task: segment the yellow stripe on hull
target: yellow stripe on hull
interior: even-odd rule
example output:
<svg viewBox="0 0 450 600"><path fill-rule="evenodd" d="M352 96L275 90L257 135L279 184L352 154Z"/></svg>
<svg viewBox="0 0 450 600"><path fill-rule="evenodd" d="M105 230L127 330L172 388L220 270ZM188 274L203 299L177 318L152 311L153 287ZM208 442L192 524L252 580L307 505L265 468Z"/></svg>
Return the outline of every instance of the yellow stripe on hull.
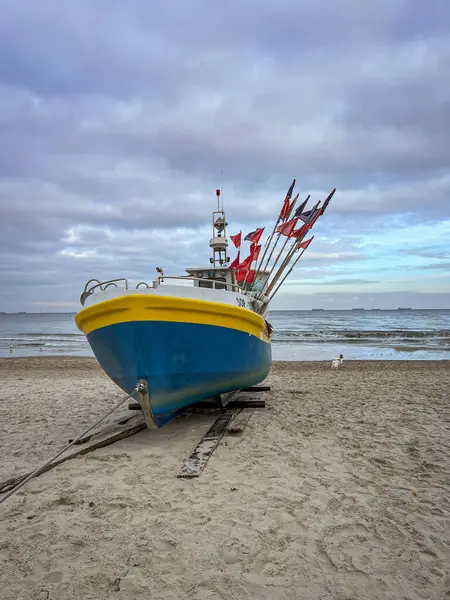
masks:
<svg viewBox="0 0 450 600"><path fill-rule="evenodd" d="M94 304L83 309L76 315L75 320L78 327L85 335L89 334L101 328L120 323L139 321L157 321L202 324L233 329L253 335L266 343L270 343L265 320L259 315L248 309L222 303L178 297L146 294L126 294Z"/></svg>

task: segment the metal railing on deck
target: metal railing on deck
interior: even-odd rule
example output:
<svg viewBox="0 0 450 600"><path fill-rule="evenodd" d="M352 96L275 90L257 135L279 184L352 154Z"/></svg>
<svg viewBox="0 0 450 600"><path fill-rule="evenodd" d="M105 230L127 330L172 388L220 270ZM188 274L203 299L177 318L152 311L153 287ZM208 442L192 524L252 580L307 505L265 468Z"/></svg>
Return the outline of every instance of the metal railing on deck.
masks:
<svg viewBox="0 0 450 600"><path fill-rule="evenodd" d="M87 297L94 293L94 289L100 288L101 291L105 291L110 286L118 287L117 282L125 282L125 289L128 289L128 279L124 278L117 278L119 279L109 280L104 282L100 282L100 281L96 279L92 279L87 282L84 289L83 293L81 295L80 302L83 306ZM92 282L96 282L96 284L89 288L88 287Z"/></svg>
<svg viewBox="0 0 450 600"><path fill-rule="evenodd" d="M189 277L181 276L159 276L156 281L157 282L156 287L160 286L160 283L167 279L176 280L192 281L207 282L212 284L211 288L215 289L219 289L229 291L235 291L242 292L241 288L237 285L224 282L219 280L204 278L199 278L188 276ZM207 289L209 288L209 284L208 286L201 286Z"/></svg>
<svg viewBox="0 0 450 600"><path fill-rule="evenodd" d="M213 289L231 291L242 293L242 289L237 285L213 279L198 278L190 276L160 276L150 285L143 281L139 282L136 286L136 290L143 286L155 289L161 285L166 279L194 282L194 281L207 282L212 285L202 286L206 289ZM110 286L119 287L117 283L124 282L125 284L125 289L129 290L128 279L124 278L120 278L101 282L96 279L92 279L87 282L80 298L80 302L84 306L86 299L93 294L96 289L100 289L100 291L106 291ZM88 286L95 282L95 284L90 287Z"/></svg>

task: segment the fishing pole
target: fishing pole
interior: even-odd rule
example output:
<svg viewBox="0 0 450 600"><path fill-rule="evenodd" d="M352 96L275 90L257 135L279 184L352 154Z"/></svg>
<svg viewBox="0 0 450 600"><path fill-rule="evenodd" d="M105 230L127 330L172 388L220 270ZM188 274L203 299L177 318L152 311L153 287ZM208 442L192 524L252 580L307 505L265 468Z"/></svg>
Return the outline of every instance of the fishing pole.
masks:
<svg viewBox="0 0 450 600"><path fill-rule="evenodd" d="M271 301L283 283L295 267L298 262L303 255L306 251L309 246L309 244L313 241L314 237L314 235L309 241L308 246L305 247L301 253L294 262L289 270L290 271L287 271L285 275L279 284L271 295L268 300L268 304Z"/></svg>
<svg viewBox="0 0 450 600"><path fill-rule="evenodd" d="M286 194L284 202L282 209L279 214L278 218L275 224L272 232L265 244L263 254L260 260L259 265L257 262L257 267L255 270L255 279L258 272L259 274L260 269L273 238L280 220L285 218L283 211L286 201L286 200L290 200L296 183L296 179L294 179ZM254 281L251 289L253 288L256 282Z"/></svg>

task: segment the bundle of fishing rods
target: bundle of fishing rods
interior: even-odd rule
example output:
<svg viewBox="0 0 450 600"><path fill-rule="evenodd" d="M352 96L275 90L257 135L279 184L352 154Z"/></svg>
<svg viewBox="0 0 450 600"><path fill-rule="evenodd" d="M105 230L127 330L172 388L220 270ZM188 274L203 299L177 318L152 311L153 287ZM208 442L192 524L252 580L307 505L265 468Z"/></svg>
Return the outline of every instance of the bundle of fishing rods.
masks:
<svg viewBox="0 0 450 600"><path fill-rule="evenodd" d="M310 198L309 194L294 214L294 211L299 197L299 193L291 200L297 180L294 179L287 193L281 210L272 232L265 242L261 258L256 260L257 266L254 271L253 282L245 287L250 272L250 268L243 283L242 288L257 301L260 306L258 312L262 312L274 297L286 279L293 270L315 237L306 238L320 216L323 215L331 199L336 191L335 187L328 196L321 207L321 200L309 211L304 210ZM283 239L285 240L271 264L271 262L279 243ZM298 221L302 221L302 227L295 231L295 226Z"/></svg>

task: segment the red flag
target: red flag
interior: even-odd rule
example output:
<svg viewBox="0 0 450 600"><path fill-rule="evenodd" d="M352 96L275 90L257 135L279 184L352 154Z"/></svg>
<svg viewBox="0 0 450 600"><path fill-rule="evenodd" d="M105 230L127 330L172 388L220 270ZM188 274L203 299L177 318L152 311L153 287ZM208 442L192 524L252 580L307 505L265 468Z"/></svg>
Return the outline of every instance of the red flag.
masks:
<svg viewBox="0 0 450 600"><path fill-rule="evenodd" d="M252 243L250 247L250 254L252 257L252 261L257 261L261 250L261 245L258 245L258 246L254 243Z"/></svg>
<svg viewBox="0 0 450 600"><path fill-rule="evenodd" d="M298 251L300 248L306 250L312 241L313 241L314 237L313 235L309 240L303 241L305 242L300 243L297 249Z"/></svg>
<svg viewBox="0 0 450 600"><path fill-rule="evenodd" d="M241 262L243 263L241 263L236 266L236 269L241 270L248 270L251 265L251 264L253 261L253 257L250 253L250 255Z"/></svg>
<svg viewBox="0 0 450 600"><path fill-rule="evenodd" d="M288 214L290 214L291 213L294 206L298 199L299 195L299 193L298 192L294 199L290 202Z"/></svg>
<svg viewBox="0 0 450 600"><path fill-rule="evenodd" d="M242 263L235 265L236 273L236 279L238 282L246 279L246 282L252 283L254 280L254 271L250 270L251 264L258 259L261 248L261 245L252 244L249 256L242 261Z"/></svg>
<svg viewBox="0 0 450 600"><path fill-rule="evenodd" d="M299 229L295 229L292 233L292 237L302 238L305 235L309 228L309 224L305 223Z"/></svg>
<svg viewBox="0 0 450 600"><path fill-rule="evenodd" d="M294 179L286 195L279 217L282 222L285 221L288 217L290 210L290 201L295 186L296 180Z"/></svg>
<svg viewBox="0 0 450 600"><path fill-rule="evenodd" d="M245 241L249 241L256 244L258 243L260 239L265 228L258 228L254 231L253 231L246 235L245 240Z"/></svg>
<svg viewBox="0 0 450 600"><path fill-rule="evenodd" d="M233 236L230 236L230 238L237 249L239 249L241 245L241 241L242 233L241 231L240 233Z"/></svg>
<svg viewBox="0 0 450 600"><path fill-rule="evenodd" d="M283 222L288 217L290 205L289 197L287 195L284 201L282 209L280 213L280 220Z"/></svg>
<svg viewBox="0 0 450 600"><path fill-rule="evenodd" d="M236 272L236 281L239 282L246 280L246 283L253 283L255 278L256 272L257 271L253 270L244 269Z"/></svg>
<svg viewBox="0 0 450 600"><path fill-rule="evenodd" d="M295 218L281 225L277 228L277 232L288 237L290 237L293 235L295 227L298 221L298 218Z"/></svg>
<svg viewBox="0 0 450 600"><path fill-rule="evenodd" d="M261 245L256 246L255 244L251 244L251 250L249 256L244 259L242 263L235 265L236 272L236 276L237 280L243 280L245 277L245 275L249 270L251 266L252 262L257 260L261 249ZM242 272L244 274L242 277Z"/></svg>
<svg viewBox="0 0 450 600"><path fill-rule="evenodd" d="M239 264L240 260L240 251L238 251L238 253L236 257L230 265L230 268L237 268Z"/></svg>

